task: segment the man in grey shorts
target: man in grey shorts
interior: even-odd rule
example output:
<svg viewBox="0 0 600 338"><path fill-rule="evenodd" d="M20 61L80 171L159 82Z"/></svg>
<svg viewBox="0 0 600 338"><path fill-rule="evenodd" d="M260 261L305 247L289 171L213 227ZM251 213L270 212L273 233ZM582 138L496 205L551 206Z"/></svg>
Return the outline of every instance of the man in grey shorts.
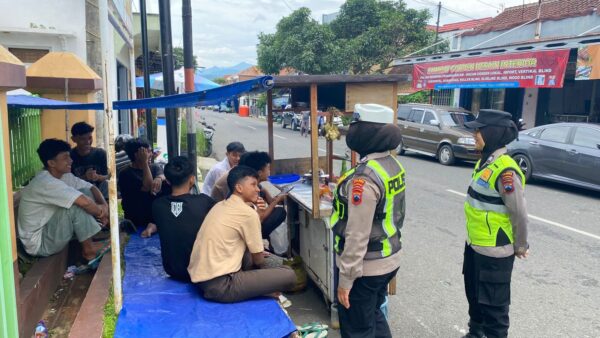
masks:
<svg viewBox="0 0 600 338"><path fill-rule="evenodd" d="M62 140L54 139L47 139L42 142L37 150L40 159L45 168L35 176L27 186L22 189L18 215L18 227L19 237L27 253L34 256L47 256L60 252L74 237L82 243L82 254L84 259L91 260L107 250L101 243L94 243L90 238L101 230L99 223L105 226L108 222L108 207L101 193L94 185L78 178L71 173L70 145Z"/></svg>

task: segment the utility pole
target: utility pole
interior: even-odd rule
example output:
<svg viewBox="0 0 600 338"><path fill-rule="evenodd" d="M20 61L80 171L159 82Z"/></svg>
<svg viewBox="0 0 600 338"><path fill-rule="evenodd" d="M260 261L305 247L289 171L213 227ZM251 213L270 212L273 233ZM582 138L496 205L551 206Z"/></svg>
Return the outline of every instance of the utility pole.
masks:
<svg viewBox="0 0 600 338"><path fill-rule="evenodd" d="M175 95L174 74L173 51L172 44L171 21L170 8L170 0L159 0L159 13L161 36L161 49L163 76L164 96ZM177 109L166 108L166 115L167 152L170 159L179 155L178 146L178 128L177 124L178 120L177 113Z"/></svg>
<svg viewBox="0 0 600 338"><path fill-rule="evenodd" d="M436 53L438 48L437 44L439 36L440 17L442 4L441 1L438 4L437 20L436 23L435 48L433 52ZM434 94L433 90L430 90L429 95L429 103L432 104L433 102L433 98Z"/></svg>
<svg viewBox="0 0 600 338"><path fill-rule="evenodd" d="M195 90L194 83L195 72L193 58L192 17L191 0L183 0L182 3L183 40L185 80L185 89L186 93L192 92ZM193 114L193 107L186 107L187 133L187 155L194 168L197 168L196 130L196 127ZM195 169L193 174L197 176L197 169Z"/></svg>
<svg viewBox="0 0 600 338"><path fill-rule="evenodd" d="M442 10L442 4L441 0L438 4L438 19L436 23L435 24L435 43L437 43L439 32L440 34L440 14Z"/></svg>
<svg viewBox="0 0 600 338"><path fill-rule="evenodd" d="M541 0L538 0L538 6L537 15L536 28L534 38L535 40L539 40L540 39L541 33L542 23L540 19L541 15L541 4L542 6Z"/></svg>
<svg viewBox="0 0 600 338"><path fill-rule="evenodd" d="M149 61L148 41L147 30L147 21L146 4L146 0L140 0L141 35L142 39L142 49L143 67L144 89L144 98L150 98L151 94L150 92ZM153 125L152 110L147 108L145 110L146 131L151 150L153 150Z"/></svg>

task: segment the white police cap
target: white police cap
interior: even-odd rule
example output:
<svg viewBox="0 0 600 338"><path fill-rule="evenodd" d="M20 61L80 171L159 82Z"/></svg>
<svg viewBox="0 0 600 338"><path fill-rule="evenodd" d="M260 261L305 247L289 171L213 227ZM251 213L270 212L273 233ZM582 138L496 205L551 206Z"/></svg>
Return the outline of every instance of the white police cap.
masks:
<svg viewBox="0 0 600 338"><path fill-rule="evenodd" d="M354 118L353 122L372 122L376 123L389 124L394 123L394 111L390 108L386 106L377 104L355 104L354 111Z"/></svg>

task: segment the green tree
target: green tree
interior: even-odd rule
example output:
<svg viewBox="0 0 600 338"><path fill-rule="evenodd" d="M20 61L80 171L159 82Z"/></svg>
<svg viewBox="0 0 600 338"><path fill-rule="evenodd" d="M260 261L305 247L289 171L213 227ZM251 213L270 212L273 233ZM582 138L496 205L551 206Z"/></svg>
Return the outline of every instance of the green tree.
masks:
<svg viewBox="0 0 600 338"><path fill-rule="evenodd" d="M277 31L273 34L259 34L259 43L257 47L258 65L261 70L268 74L278 73L282 68L289 67L305 73L316 74L325 74L343 71L344 67L342 63L341 49L336 42L336 38L329 26L319 24L316 20L312 19L310 10L304 7L295 11L290 15L281 19L277 25Z"/></svg>
<svg viewBox="0 0 600 338"><path fill-rule="evenodd" d="M331 24L331 28L337 37L345 42L349 69L353 74L365 74L375 72L380 72L389 67L393 60L422 48L430 43L434 38L434 34L426 29L427 22L430 18L430 13L426 10L409 9L403 1L351 0L347 0L341 7L339 16Z"/></svg>
<svg viewBox="0 0 600 338"><path fill-rule="evenodd" d="M431 14L426 10L409 9L403 1L353 0L347 0L341 7L339 15L330 25L320 25L310 17L310 10L306 8L298 9L289 16L279 20L275 34L260 34L257 52L259 67L266 73L273 74L286 67L291 67L305 73L318 74L349 72L356 74L365 74L382 71L390 66L393 60L422 48L431 43L435 34L425 29Z"/></svg>
<svg viewBox="0 0 600 338"><path fill-rule="evenodd" d="M222 77L218 77L220 78L216 78L212 80L214 82L218 84L223 85L227 83L227 81Z"/></svg>
<svg viewBox="0 0 600 338"><path fill-rule="evenodd" d="M183 48L181 47L175 47L174 46L173 51L174 69L178 69L184 66L184 57ZM193 65L194 69L198 69L197 59L197 55L193 55Z"/></svg>

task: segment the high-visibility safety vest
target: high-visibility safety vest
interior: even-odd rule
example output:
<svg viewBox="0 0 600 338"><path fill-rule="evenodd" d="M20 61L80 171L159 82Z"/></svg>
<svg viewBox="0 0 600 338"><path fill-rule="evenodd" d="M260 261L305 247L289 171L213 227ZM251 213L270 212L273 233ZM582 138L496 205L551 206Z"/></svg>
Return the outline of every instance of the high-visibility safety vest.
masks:
<svg viewBox="0 0 600 338"><path fill-rule="evenodd" d="M349 184L355 176L367 177L379 187L382 197L377 205L369 239L368 247L365 259L369 260L387 257L401 250L400 233L404 218L405 170L397 159L392 155L361 163L343 174L334 193L333 210L330 223L335 235L335 243L334 248L337 254L341 254L344 248L345 237L345 231L348 219L348 197L340 193L340 189ZM351 194L352 186L347 186L347 195Z"/></svg>
<svg viewBox="0 0 600 338"><path fill-rule="evenodd" d="M500 229L505 233L512 245L514 241L512 226L507 209L497 189L497 181L502 173L508 169L512 169L520 175L523 188L525 185L525 177L516 162L509 155L505 154L496 159L485 168L479 169L481 160L477 162L468 191L467 197L464 207L467 222L466 225L469 244L487 247L495 247L503 244L497 244L497 237Z"/></svg>

